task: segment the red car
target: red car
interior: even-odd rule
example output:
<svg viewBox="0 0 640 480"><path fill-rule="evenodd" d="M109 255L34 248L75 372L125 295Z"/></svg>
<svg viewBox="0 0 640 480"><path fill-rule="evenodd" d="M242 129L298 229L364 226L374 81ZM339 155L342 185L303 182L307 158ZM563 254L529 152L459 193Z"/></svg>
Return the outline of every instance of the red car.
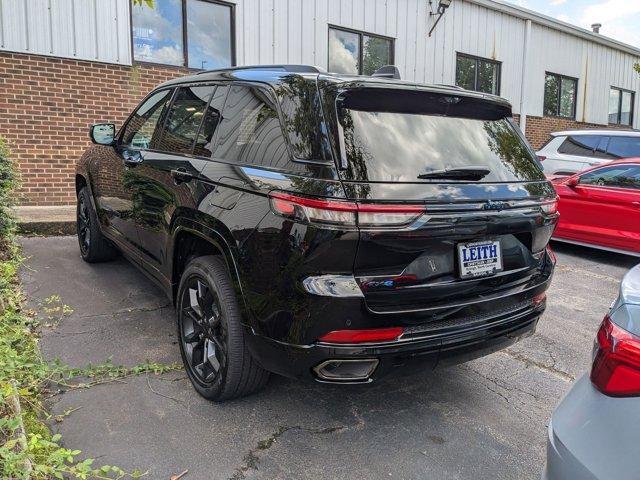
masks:
<svg viewBox="0 0 640 480"><path fill-rule="evenodd" d="M559 196L559 204L560 220L553 236L556 240L640 256L640 158L615 161L594 167L569 177L554 178L552 181Z"/></svg>

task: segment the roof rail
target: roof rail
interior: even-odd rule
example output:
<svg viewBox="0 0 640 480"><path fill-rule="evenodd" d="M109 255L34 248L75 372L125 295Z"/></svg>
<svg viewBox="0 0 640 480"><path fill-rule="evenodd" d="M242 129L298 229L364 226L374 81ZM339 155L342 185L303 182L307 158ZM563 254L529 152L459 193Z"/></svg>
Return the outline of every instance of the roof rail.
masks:
<svg viewBox="0 0 640 480"><path fill-rule="evenodd" d="M384 65L376 70L371 76L374 77L379 77L397 79L399 80L401 77L398 68L394 65Z"/></svg>
<svg viewBox="0 0 640 480"><path fill-rule="evenodd" d="M460 90L464 90L466 89L462 87L457 85L447 84L436 84L435 86L447 87L450 88Z"/></svg>
<svg viewBox="0 0 640 480"><path fill-rule="evenodd" d="M264 70L279 71L295 73L324 73L324 70L320 67L308 65L286 64L281 64L277 65L258 65L240 66L209 70L205 70L197 73L199 75L208 73L232 71L247 70Z"/></svg>

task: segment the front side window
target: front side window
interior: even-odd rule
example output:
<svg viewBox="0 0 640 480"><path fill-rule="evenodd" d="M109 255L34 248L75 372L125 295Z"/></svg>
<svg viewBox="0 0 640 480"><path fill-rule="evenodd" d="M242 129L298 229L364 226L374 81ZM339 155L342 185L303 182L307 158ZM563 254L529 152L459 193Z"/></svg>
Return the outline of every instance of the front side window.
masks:
<svg viewBox="0 0 640 480"><path fill-rule="evenodd" d="M640 157L640 136L636 137L616 136L611 136L607 150L609 158L616 159L638 157Z"/></svg>
<svg viewBox="0 0 640 480"><path fill-rule="evenodd" d="M579 184L584 185L591 185L633 189L635 190L640 189L640 165L616 165L595 170L585 174L580 177Z"/></svg>
<svg viewBox="0 0 640 480"><path fill-rule="evenodd" d="M169 103L170 102L172 90L166 89L157 92L148 97L137 109L131 117L126 125L121 138L121 143L126 146L137 148L145 149L149 148L153 141L157 138L159 131L156 127Z"/></svg>
<svg viewBox="0 0 640 480"><path fill-rule="evenodd" d="M144 2L132 6L133 55L136 61L155 63L201 69L210 69L226 67L234 64L232 49L232 6L226 3L210 0L162 0L154 2L152 6Z"/></svg>
<svg viewBox="0 0 640 480"><path fill-rule="evenodd" d="M329 71L334 73L370 75L382 66L393 64L393 39L334 27L330 27L329 31L328 66Z"/></svg>
<svg viewBox="0 0 640 480"><path fill-rule="evenodd" d="M633 119L634 92L629 91L613 87L610 89L608 118L608 122L611 124L626 125L631 126Z"/></svg>
<svg viewBox="0 0 640 480"><path fill-rule="evenodd" d="M575 118L576 111L577 79L556 74L551 73L547 73L545 79L544 104L544 116L554 116L568 118Z"/></svg>
<svg viewBox="0 0 640 480"><path fill-rule="evenodd" d="M473 90L496 95L500 95L500 81L501 63L496 61L463 54L457 54L456 61L456 85L469 90Z"/></svg>
<svg viewBox="0 0 640 480"><path fill-rule="evenodd" d="M266 90L258 87L239 85L231 86L224 108L216 148L213 154L214 158L236 163L283 168L289 160L289 154L274 101Z"/></svg>
<svg viewBox="0 0 640 480"><path fill-rule="evenodd" d="M206 107L214 90L214 86L194 86L179 88L168 113L159 139L154 148L158 150L174 153L191 153L195 139L198 135Z"/></svg>

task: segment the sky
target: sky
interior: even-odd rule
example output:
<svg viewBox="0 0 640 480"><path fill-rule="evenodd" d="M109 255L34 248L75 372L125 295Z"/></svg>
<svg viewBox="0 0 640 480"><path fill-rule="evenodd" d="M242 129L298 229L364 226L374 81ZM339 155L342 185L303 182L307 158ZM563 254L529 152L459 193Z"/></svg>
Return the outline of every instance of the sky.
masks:
<svg viewBox="0 0 640 480"><path fill-rule="evenodd" d="M507 1L538 12L581 27L589 29L592 23L599 23L603 25L600 31L601 34L640 48L640 0L505 0Z"/></svg>

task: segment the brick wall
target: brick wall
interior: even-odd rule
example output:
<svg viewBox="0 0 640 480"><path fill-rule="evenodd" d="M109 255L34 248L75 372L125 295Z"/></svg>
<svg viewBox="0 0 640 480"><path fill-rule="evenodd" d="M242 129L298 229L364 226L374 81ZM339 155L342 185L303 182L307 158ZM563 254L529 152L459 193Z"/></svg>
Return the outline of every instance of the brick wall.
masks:
<svg viewBox="0 0 640 480"><path fill-rule="evenodd" d="M119 126L144 95L160 82L189 73L185 70L167 67L145 66L133 67L22 54L0 52L0 132L9 142L20 173L22 186L18 193L18 202L24 205L55 205L75 203L74 176L75 162L90 143L87 129L94 122L114 122Z"/></svg>

